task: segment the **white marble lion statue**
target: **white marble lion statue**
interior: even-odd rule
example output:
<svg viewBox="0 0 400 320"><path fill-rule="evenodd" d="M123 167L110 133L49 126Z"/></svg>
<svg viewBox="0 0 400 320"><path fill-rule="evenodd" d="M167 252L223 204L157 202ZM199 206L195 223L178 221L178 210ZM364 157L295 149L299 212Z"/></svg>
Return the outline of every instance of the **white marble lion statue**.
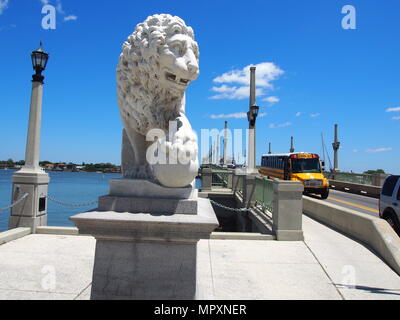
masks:
<svg viewBox="0 0 400 320"><path fill-rule="evenodd" d="M198 45L194 39L194 33L192 28L187 26L181 18L167 14L149 16L144 22L137 25L136 29L123 45L117 69L117 82L118 100L124 131L122 158L122 167L124 178L154 180L166 187L183 187L188 185L193 181L198 169L198 151L197 138L185 114L185 91L191 81L196 80L199 74L199 52ZM150 146L154 146L154 142L145 140L150 131L160 129L165 133L166 139L158 139L159 152L163 152L176 158L176 155L185 155L190 160L186 163L150 165L146 152ZM177 130L170 134L170 121L177 121Z"/></svg>

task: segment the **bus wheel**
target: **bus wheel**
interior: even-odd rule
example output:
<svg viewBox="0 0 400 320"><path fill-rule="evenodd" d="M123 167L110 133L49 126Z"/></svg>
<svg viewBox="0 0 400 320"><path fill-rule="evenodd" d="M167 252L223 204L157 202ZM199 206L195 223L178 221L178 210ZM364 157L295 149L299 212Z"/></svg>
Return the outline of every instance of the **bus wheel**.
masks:
<svg viewBox="0 0 400 320"><path fill-rule="evenodd" d="M329 190L324 190L321 194L321 199L325 199L324 200L328 198L329 196Z"/></svg>

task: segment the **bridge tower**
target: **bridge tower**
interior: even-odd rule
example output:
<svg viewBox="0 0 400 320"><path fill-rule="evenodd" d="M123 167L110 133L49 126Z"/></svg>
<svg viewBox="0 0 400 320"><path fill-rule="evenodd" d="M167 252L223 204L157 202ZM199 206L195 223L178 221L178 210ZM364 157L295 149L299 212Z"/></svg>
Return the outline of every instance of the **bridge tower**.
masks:
<svg viewBox="0 0 400 320"><path fill-rule="evenodd" d="M294 138L292 135L291 140L291 144L290 153L294 153L295 152L294 145Z"/></svg>
<svg viewBox="0 0 400 320"><path fill-rule="evenodd" d="M334 135L334 141L333 145L334 155L334 171L337 172L341 170L339 170L338 159L338 151L340 147L340 143L341 144L338 140L338 126L339 125L335 124Z"/></svg>
<svg viewBox="0 0 400 320"><path fill-rule="evenodd" d="M269 143L269 150L268 154L272 154L272 145L273 144Z"/></svg>
<svg viewBox="0 0 400 320"><path fill-rule="evenodd" d="M224 136L224 140L223 145L224 143L223 156L223 166L227 166L227 144L228 136L227 138L228 132L228 123L229 122L225 121Z"/></svg>

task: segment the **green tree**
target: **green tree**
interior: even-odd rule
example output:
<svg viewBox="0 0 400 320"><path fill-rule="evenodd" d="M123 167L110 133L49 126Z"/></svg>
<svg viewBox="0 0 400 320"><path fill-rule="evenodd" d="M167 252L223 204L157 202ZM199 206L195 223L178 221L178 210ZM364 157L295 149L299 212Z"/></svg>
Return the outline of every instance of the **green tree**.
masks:
<svg viewBox="0 0 400 320"><path fill-rule="evenodd" d="M369 170L364 172L364 174L385 174L385 171L382 169L378 169L376 170Z"/></svg>

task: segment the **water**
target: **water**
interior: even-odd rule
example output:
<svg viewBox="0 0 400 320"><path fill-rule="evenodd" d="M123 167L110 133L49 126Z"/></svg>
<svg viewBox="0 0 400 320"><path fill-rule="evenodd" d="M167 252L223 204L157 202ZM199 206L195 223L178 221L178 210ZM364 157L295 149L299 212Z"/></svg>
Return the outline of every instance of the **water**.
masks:
<svg viewBox="0 0 400 320"><path fill-rule="evenodd" d="M121 178L121 174L113 174L91 173L81 172L77 173L69 172L49 172L50 177L49 192L49 196L57 200L67 203L75 203L77 204L97 201L99 196L108 194L109 188L109 180L114 179ZM73 208L61 206L48 200L48 226L65 226L70 227L75 225L68 219L71 216L96 208L96 206L80 208ZM0 170L0 208L4 208L10 204L12 187L12 175L16 170ZM8 230L8 219L10 214L10 210L5 211L0 211L0 232ZM201 181L197 181L195 186L199 187Z"/></svg>

